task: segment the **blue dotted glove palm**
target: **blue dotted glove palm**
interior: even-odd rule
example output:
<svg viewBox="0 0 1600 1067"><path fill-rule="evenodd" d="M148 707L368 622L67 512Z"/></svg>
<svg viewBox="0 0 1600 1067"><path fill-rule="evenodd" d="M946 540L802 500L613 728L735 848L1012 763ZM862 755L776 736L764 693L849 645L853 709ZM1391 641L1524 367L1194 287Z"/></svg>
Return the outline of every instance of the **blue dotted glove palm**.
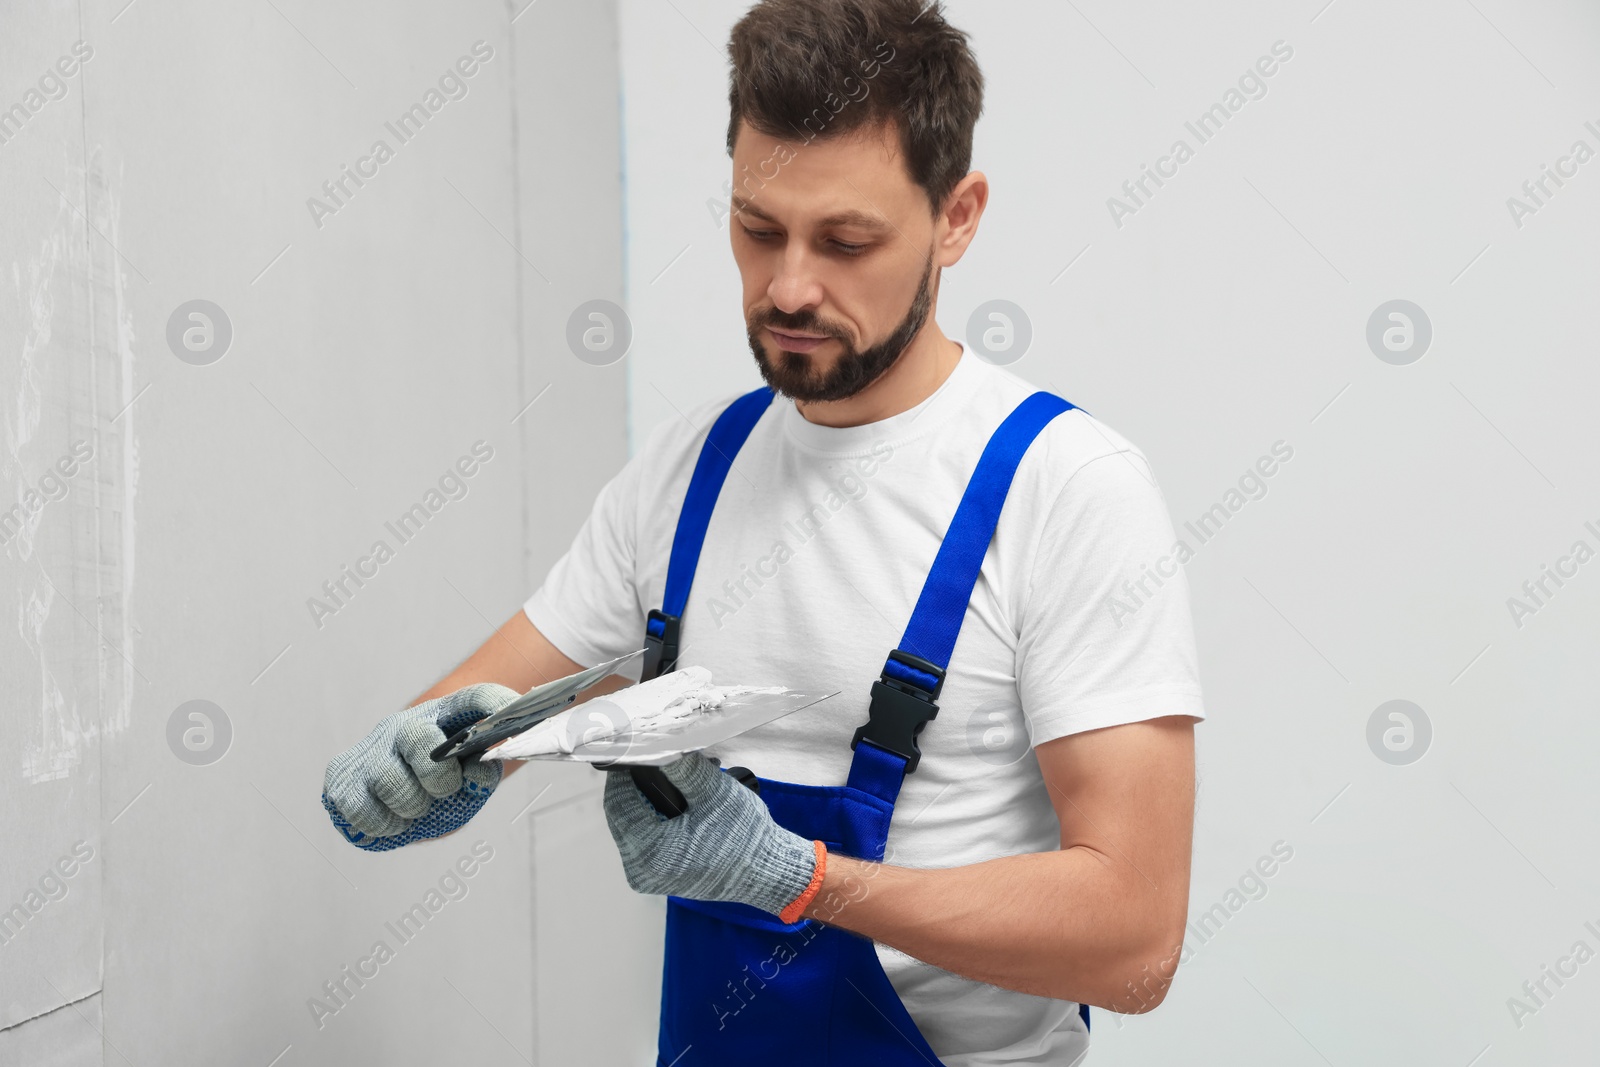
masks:
<svg viewBox="0 0 1600 1067"><path fill-rule="evenodd" d="M691 899L741 902L765 910L791 923L816 891L824 865L825 848L776 824L764 800L703 755L693 752L662 768L687 801L687 811L672 820L661 816L634 784L627 769L608 769L603 806L631 888L641 893L671 895Z"/></svg>
<svg viewBox="0 0 1600 1067"><path fill-rule="evenodd" d="M494 683L479 683L385 717L366 738L328 762L322 800L334 824L349 842L365 850L380 851L443 835L465 824L482 807L501 780L502 764L475 758L434 761L429 753L449 736L506 706L520 694Z"/></svg>

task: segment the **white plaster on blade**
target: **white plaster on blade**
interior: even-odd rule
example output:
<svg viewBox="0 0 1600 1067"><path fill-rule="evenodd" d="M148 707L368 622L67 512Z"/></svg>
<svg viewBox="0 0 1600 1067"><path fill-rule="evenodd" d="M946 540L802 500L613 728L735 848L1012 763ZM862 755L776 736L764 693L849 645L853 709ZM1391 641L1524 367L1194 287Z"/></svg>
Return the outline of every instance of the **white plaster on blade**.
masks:
<svg viewBox="0 0 1600 1067"><path fill-rule="evenodd" d="M614 737L624 729L641 734L670 733L722 707L728 699L757 694L776 694L789 691L782 686L713 685L709 669L694 665L613 692L591 704L578 704L486 750L483 759L518 759L573 752L577 745ZM591 714L601 705L620 714L620 721L612 721L608 714ZM580 733L573 726L574 720L583 726Z"/></svg>

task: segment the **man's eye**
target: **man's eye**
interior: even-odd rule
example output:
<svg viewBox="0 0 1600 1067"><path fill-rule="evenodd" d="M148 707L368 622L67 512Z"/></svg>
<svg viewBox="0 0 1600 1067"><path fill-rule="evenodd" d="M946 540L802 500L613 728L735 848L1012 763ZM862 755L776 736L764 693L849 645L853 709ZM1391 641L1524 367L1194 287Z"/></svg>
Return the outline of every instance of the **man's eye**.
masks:
<svg viewBox="0 0 1600 1067"><path fill-rule="evenodd" d="M832 244L841 253L852 257L861 255L868 246L864 244L854 244L833 240ZM741 230L754 241L765 242L775 237L774 231L760 230L754 230L741 223Z"/></svg>

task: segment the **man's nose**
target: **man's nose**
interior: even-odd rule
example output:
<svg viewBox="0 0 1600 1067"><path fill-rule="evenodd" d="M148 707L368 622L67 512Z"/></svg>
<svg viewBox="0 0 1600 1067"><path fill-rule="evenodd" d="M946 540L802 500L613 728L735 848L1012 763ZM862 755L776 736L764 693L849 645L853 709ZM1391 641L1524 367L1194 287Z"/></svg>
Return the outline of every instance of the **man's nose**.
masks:
<svg viewBox="0 0 1600 1067"><path fill-rule="evenodd" d="M792 241L783 256L768 288L768 294L777 309L793 315L806 307L814 307L821 302L822 288L817 276L815 260L806 250Z"/></svg>

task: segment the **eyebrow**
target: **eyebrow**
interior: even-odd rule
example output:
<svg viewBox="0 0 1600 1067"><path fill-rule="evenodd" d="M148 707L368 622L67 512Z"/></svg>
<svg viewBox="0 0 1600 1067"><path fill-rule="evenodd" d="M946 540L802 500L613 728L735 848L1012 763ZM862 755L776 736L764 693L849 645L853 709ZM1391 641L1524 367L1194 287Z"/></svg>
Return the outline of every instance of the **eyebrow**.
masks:
<svg viewBox="0 0 1600 1067"><path fill-rule="evenodd" d="M817 221L818 228L831 228L844 226L861 228L876 233L880 233L893 228L882 216L858 210L852 209L834 213ZM772 216L738 194L734 194L731 200L733 210L770 222L778 222Z"/></svg>

